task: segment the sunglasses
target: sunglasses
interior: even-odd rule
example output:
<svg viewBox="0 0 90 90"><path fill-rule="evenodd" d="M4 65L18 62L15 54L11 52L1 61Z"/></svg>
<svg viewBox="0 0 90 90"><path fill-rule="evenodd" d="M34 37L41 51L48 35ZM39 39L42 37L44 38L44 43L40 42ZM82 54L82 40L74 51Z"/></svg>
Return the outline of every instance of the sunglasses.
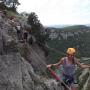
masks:
<svg viewBox="0 0 90 90"><path fill-rule="evenodd" d="M75 54L67 54L67 55L73 57L71 56L75 56Z"/></svg>

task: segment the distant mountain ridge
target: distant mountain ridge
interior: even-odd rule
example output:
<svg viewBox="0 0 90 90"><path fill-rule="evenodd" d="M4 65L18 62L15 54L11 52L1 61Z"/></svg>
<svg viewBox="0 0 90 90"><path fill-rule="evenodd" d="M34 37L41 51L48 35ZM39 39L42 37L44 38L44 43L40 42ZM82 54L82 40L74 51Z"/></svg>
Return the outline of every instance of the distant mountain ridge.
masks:
<svg viewBox="0 0 90 90"><path fill-rule="evenodd" d="M86 26L90 27L90 24L86 24L84 25L85 24L79 25L81 24L74 24L76 25L72 24L59 24L61 25L58 24L56 25L48 25L45 27L57 28L62 28L70 26L80 26L78 25L82 26Z"/></svg>

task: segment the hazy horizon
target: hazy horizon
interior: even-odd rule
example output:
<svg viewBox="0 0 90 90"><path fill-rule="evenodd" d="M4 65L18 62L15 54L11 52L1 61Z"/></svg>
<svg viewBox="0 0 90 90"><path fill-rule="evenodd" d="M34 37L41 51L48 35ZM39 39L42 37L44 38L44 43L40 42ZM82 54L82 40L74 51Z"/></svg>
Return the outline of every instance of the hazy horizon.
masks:
<svg viewBox="0 0 90 90"><path fill-rule="evenodd" d="M90 26L90 24L52 24L48 25L45 26L49 26L56 26L54 25L59 26L59 25L62 26L67 25L68 26L79 25L81 25Z"/></svg>

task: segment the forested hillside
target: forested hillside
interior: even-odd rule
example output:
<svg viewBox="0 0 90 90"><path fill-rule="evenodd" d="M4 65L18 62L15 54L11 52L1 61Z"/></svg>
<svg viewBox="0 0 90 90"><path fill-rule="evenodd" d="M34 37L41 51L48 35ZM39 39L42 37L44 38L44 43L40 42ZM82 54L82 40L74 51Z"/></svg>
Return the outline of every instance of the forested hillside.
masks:
<svg viewBox="0 0 90 90"><path fill-rule="evenodd" d="M71 26L63 28L58 29L54 28L56 29L53 28L49 29L51 28L47 28L46 31L49 35L49 39L48 42L47 42L50 47L54 49L54 50L53 49L50 53L50 56L54 61L56 56L56 58L64 55L66 50L68 47L72 47L76 48L78 57L90 57L90 52L89 54L90 48L90 27L89 27L82 25L77 25L75 26ZM51 53L54 52L55 49L55 53ZM55 55L52 55L53 54Z"/></svg>

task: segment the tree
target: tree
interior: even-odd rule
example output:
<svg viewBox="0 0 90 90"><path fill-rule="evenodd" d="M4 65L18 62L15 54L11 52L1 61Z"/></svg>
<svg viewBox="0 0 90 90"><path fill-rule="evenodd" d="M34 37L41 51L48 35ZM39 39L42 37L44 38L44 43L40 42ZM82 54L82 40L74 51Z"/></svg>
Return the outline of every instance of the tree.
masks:
<svg viewBox="0 0 90 90"><path fill-rule="evenodd" d="M37 15L33 12L30 14L29 13L28 19L28 23L31 25L32 29L32 34L38 39L41 34L41 26L43 25L41 25L39 20L38 19Z"/></svg>
<svg viewBox="0 0 90 90"><path fill-rule="evenodd" d="M2 4L6 6L8 8L6 9L11 9L12 11L16 11L17 6L20 5L19 1L17 0L0 0L0 4Z"/></svg>
<svg viewBox="0 0 90 90"><path fill-rule="evenodd" d="M46 34L45 35L45 30L44 26L40 23L40 20L38 20L38 16L33 12L29 14L28 18L28 22L31 26L32 32L32 34L37 38L35 39L41 43L45 44L45 42L47 39L48 38Z"/></svg>
<svg viewBox="0 0 90 90"><path fill-rule="evenodd" d="M28 18L28 14L29 15L27 12L24 12L20 13L20 15L26 18Z"/></svg>

